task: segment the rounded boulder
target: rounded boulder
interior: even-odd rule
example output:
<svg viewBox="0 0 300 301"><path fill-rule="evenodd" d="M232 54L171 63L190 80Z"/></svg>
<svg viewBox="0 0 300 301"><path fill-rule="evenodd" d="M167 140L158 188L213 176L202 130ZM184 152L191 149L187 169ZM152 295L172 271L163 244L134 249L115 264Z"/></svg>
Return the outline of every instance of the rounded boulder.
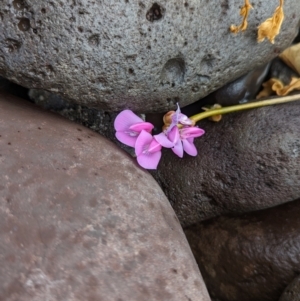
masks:
<svg viewBox="0 0 300 301"><path fill-rule="evenodd" d="M300 118L300 105L298 100L293 103L265 107L223 116L222 120L217 123L204 120L198 125L206 131L204 135L194 141L199 153L195 158L185 154L181 160L169 150L165 151L157 170L153 174L162 187L184 227L209 218L230 213L235 214L267 208L298 199L300 195L300 142L299 138Z"/></svg>
<svg viewBox="0 0 300 301"><path fill-rule="evenodd" d="M127 300L138 301L176 300L209 301L208 293L179 222L167 199L157 184L149 174L137 166L130 157L111 142L94 132L52 113L46 112L26 102L2 93L0 97L0 251L0 300L13 301L20 300L24 301L59 300L71 301L88 300L123 301Z"/></svg>
<svg viewBox="0 0 300 301"><path fill-rule="evenodd" d="M213 300L228 301L271 301L284 300L295 301L299 300L299 278L285 292L280 299L280 297L287 285L299 274L300 264L300 222L299 218L300 210L300 200L288 203L272 208L235 217L221 217L212 219L187 228L185 231L210 293Z"/></svg>
<svg viewBox="0 0 300 301"><path fill-rule="evenodd" d="M183 106L194 102L251 70L269 61L290 45L298 31L300 16L300 1L292 0L284 2L285 20L273 46L268 40L257 44L257 26L271 16L278 5L278 1L263 1L253 4L254 9L250 11L247 31L236 35L230 32L230 26L241 22L240 12L241 0L211 1L192 1L162 0L157 2L148 0L139 1L125 0L99 1L83 0L77 1L41 0L2 0L0 11L0 75L28 88L40 88L60 95L77 103L112 111L117 111L127 108L142 113L172 111L177 101Z"/></svg>

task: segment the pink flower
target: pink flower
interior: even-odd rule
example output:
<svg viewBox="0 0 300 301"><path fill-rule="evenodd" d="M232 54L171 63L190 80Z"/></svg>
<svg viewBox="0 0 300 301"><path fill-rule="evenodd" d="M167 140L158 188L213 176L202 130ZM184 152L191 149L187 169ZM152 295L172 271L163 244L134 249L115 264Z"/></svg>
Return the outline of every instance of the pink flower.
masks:
<svg viewBox="0 0 300 301"><path fill-rule="evenodd" d="M138 164L145 169L156 169L161 158L161 151L162 147L171 148L176 155L182 158L184 153L185 152L192 156L197 156L197 150L194 144L194 138L202 136L204 134L204 130L194 126L194 122L185 115L181 113L178 103L176 112L172 111L168 112L164 117L164 124L169 127L163 132L158 135L152 136L151 132L154 127L151 123L145 122L139 117L129 110L122 111L115 119L114 125L116 132L116 138L121 142L127 145L135 148Z"/></svg>
<svg viewBox="0 0 300 301"><path fill-rule="evenodd" d="M161 158L161 150L162 146L155 140L151 134L144 130L142 130L138 137L136 141L135 147L135 151L139 165L146 169L156 169L159 162Z"/></svg>
<svg viewBox="0 0 300 301"><path fill-rule="evenodd" d="M174 126L169 133L162 133L153 137L164 147L168 148L172 148L172 150L175 154L181 158L183 157L183 153L184 151L188 154L192 156L197 156L197 150L194 144L194 138L202 136L205 133L204 130L197 127L185 127L180 129L176 126Z"/></svg>
<svg viewBox="0 0 300 301"><path fill-rule="evenodd" d="M168 116L166 121L171 119L171 123L168 127L166 131L167 134L176 126L179 124L183 125L190 126L194 125L194 122L181 112L181 111L179 106L177 102L177 108L176 112L172 111L174 112L172 113Z"/></svg>
<svg viewBox="0 0 300 301"><path fill-rule="evenodd" d="M183 125L191 126L195 124L192 120L182 113L179 113L178 120L179 123Z"/></svg>
<svg viewBox="0 0 300 301"><path fill-rule="evenodd" d="M205 132L203 129L196 127L185 127L181 129L180 130L180 138L182 142L183 148L184 151L188 154L192 156L196 156L197 154L197 150L194 144L194 138L202 136Z"/></svg>
<svg viewBox="0 0 300 301"><path fill-rule="evenodd" d="M116 132L116 138L121 142L129 146L134 147L137 139L142 130L146 131L146 132L150 133L154 127L151 123L147 122L145 122L139 117L129 110L125 110L118 114L115 120L114 125Z"/></svg>

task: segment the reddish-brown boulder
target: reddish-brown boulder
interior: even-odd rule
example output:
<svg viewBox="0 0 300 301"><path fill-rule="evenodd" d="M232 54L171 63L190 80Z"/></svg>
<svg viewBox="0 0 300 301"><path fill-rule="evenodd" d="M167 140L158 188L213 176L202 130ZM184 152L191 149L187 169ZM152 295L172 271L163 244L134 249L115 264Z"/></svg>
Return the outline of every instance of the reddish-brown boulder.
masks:
<svg viewBox="0 0 300 301"><path fill-rule="evenodd" d="M159 187L149 174L137 166L131 158L106 139L90 130L7 95L0 94L0 272L0 301L55 301L59 300L72 301L118 301L197 300L210 301L209 296L181 227L168 201Z"/></svg>
<svg viewBox="0 0 300 301"><path fill-rule="evenodd" d="M185 232L190 243L206 284L213 300L224 301L277 301L286 287L300 271L300 198L299 200L261 211L245 214L238 217L220 217L205 221L189 228ZM297 301L297 299L281 299Z"/></svg>
<svg viewBox="0 0 300 301"><path fill-rule="evenodd" d="M280 301L300 301L300 276L298 275L287 287L284 292L281 296L279 300Z"/></svg>

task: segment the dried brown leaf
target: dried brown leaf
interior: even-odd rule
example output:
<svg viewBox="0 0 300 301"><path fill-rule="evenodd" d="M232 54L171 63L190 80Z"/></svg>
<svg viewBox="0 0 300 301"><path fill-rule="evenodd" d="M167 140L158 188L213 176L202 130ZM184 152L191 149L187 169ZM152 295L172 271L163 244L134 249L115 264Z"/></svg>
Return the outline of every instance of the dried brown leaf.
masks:
<svg viewBox="0 0 300 301"><path fill-rule="evenodd" d="M298 43L288 48L282 52L279 56L285 63L300 75L300 43Z"/></svg>
<svg viewBox="0 0 300 301"><path fill-rule="evenodd" d="M249 1L250 0L245 0L244 6L240 9L240 14L243 18L242 22L241 24L237 26L235 25L231 25L230 27L230 31L236 34L237 33L241 31L245 31L248 25L247 19L249 14L250 9L252 9L253 8Z"/></svg>
<svg viewBox="0 0 300 301"><path fill-rule="evenodd" d="M256 97L256 99L258 99L270 96L275 94L277 89L283 88L284 84L279 80L275 78L271 78L271 79L262 84L263 88L263 89Z"/></svg>
<svg viewBox="0 0 300 301"><path fill-rule="evenodd" d="M300 78L297 78L293 77L291 81L288 85L284 86L284 85L279 79L273 78L264 83L263 84L263 90L257 95L256 99L258 99L270 96L276 94L279 96L284 96L295 90L300 90Z"/></svg>
<svg viewBox="0 0 300 301"><path fill-rule="evenodd" d="M283 96L287 95L291 92L295 90L300 90L300 78L295 78L293 77L289 85L286 86L279 90L278 93L276 90L277 95Z"/></svg>
<svg viewBox="0 0 300 301"><path fill-rule="evenodd" d="M283 6L283 0L280 0L280 6L277 7L272 17L263 22L258 28L258 34L257 41L260 42L264 41L265 38L269 39L269 40L273 45L274 43L275 37L279 34L284 17Z"/></svg>

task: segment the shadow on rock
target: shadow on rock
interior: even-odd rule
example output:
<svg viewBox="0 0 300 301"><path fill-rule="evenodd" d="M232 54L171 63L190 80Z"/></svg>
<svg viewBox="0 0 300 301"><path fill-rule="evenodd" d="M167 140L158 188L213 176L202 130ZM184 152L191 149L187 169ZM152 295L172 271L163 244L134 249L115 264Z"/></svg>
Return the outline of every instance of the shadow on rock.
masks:
<svg viewBox="0 0 300 301"><path fill-rule="evenodd" d="M299 200L265 210L246 214L236 217L221 217L200 223L185 230L186 234L213 300L224 301L277 301L285 288L300 271L300 198ZM280 301L286 300L293 301L300 300L287 298L288 292ZM297 291L299 295L299 280L296 281Z"/></svg>

